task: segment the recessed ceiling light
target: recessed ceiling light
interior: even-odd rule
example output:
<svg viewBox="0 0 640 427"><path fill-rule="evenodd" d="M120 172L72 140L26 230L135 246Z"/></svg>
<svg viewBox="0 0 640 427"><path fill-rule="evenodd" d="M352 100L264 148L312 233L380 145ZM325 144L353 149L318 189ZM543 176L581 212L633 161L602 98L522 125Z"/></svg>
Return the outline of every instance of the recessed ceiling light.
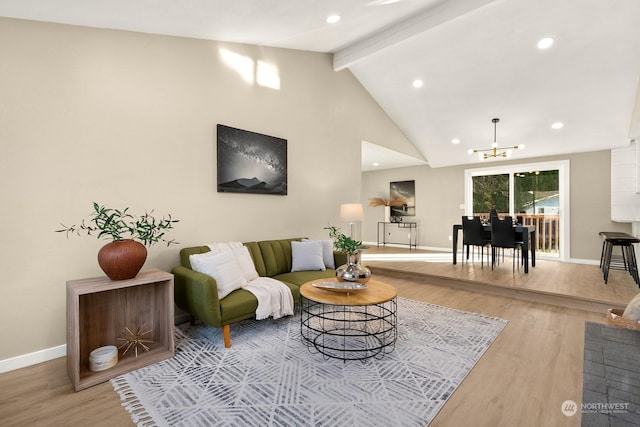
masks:
<svg viewBox="0 0 640 427"><path fill-rule="evenodd" d="M377 162L375 162L371 164L374 166L379 166L379 163Z"/></svg>
<svg viewBox="0 0 640 427"><path fill-rule="evenodd" d="M412 84L414 88L421 88L423 85L424 84L422 80L418 79L415 79Z"/></svg>
<svg viewBox="0 0 640 427"><path fill-rule="evenodd" d="M451 140L451 143L454 144L458 144L462 141L459 140L461 139L455 138Z"/></svg>
<svg viewBox="0 0 640 427"><path fill-rule="evenodd" d="M540 49L546 49L550 48L553 44L554 42L553 38L547 37L546 38L542 38L542 39L538 41L537 46Z"/></svg>
<svg viewBox="0 0 640 427"><path fill-rule="evenodd" d="M565 125L561 122L556 122L551 125L552 130L553 129L560 129Z"/></svg>
<svg viewBox="0 0 640 427"><path fill-rule="evenodd" d="M339 15L332 15L328 17L327 16L326 22L331 24L336 23L341 19Z"/></svg>

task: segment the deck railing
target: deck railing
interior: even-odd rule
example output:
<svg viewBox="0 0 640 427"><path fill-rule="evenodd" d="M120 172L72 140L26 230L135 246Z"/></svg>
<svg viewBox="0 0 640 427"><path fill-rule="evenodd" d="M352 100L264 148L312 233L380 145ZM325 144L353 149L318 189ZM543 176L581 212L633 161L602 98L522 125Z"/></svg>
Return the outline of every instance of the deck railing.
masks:
<svg viewBox="0 0 640 427"><path fill-rule="evenodd" d="M536 251L551 254L555 254L559 253L560 234L559 229L559 214L521 214L523 225L532 225L536 226Z"/></svg>
<svg viewBox="0 0 640 427"><path fill-rule="evenodd" d="M521 218L523 225L534 225L536 228L536 252L539 252L551 255L557 255L559 252L560 235L559 228L559 214L517 214L516 217ZM489 218L489 213L474 213L482 218ZM502 217L504 214L498 214Z"/></svg>

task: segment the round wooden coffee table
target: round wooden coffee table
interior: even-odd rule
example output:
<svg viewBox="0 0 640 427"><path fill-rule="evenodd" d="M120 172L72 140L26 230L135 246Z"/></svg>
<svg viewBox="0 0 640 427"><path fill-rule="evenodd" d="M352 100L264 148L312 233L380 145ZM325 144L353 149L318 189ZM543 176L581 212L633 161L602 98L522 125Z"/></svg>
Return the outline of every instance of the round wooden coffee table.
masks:
<svg viewBox="0 0 640 427"><path fill-rule="evenodd" d="M326 289L339 284L338 279L320 279L305 283L300 287L301 301L301 334L304 341L310 349L314 349L327 358L334 358L342 360L365 360L371 358L381 358L387 353L393 351L397 335L397 290L392 286L376 280L369 280L365 289L357 290L335 289Z"/></svg>

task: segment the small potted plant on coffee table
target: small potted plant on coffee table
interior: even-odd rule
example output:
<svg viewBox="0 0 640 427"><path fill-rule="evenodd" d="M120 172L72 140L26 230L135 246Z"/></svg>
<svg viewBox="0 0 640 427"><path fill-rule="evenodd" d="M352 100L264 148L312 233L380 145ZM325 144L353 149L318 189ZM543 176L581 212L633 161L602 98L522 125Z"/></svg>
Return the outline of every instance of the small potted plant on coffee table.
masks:
<svg viewBox="0 0 640 427"><path fill-rule="evenodd" d="M341 266L336 269L336 276L338 280L364 283L368 282L371 276L371 270L361 264L360 260L361 250L367 248L362 243L362 241L358 241L350 237L345 236L337 227L330 225L324 229L329 230L329 235L334 241L334 247L336 251L345 253L347 257L347 263Z"/></svg>

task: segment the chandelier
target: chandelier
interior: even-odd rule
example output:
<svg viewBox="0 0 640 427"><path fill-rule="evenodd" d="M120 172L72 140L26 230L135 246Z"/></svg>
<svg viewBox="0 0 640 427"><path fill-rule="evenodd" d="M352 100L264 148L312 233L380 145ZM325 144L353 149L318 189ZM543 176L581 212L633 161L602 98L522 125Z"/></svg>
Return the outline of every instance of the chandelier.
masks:
<svg viewBox="0 0 640 427"><path fill-rule="evenodd" d="M471 149L467 152L471 154L477 153L480 159L483 160L490 158L505 157L505 158L510 157L513 149L524 149L524 144L522 144L504 149L500 149L497 144L496 137L497 123L501 120L498 118L493 118L492 121L494 125L494 140L492 144L492 148L488 149Z"/></svg>

